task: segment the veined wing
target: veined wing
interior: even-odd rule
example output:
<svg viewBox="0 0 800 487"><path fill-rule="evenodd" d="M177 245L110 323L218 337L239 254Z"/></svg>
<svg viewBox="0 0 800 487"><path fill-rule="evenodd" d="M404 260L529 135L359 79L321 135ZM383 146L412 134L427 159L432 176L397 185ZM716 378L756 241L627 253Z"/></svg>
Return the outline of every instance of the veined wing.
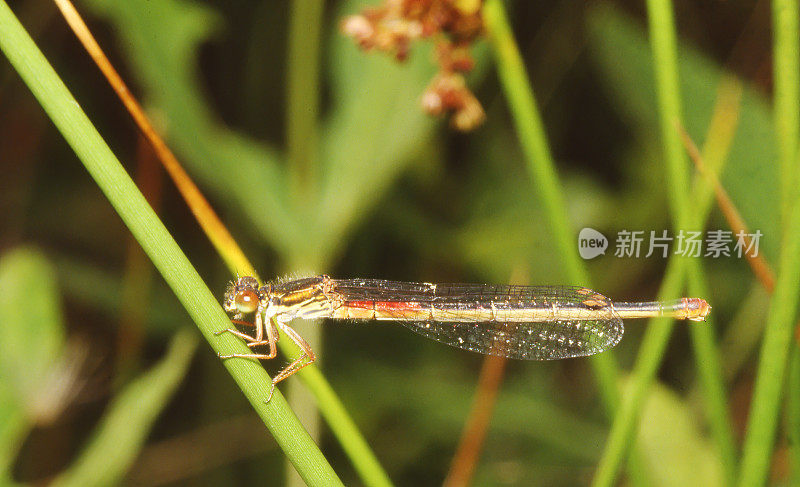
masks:
<svg viewBox="0 0 800 487"><path fill-rule="evenodd" d="M369 279L334 280L332 292L338 294L341 304L332 316L336 318L369 319L400 321L403 325L424 336L466 350L518 359L545 360L592 355L612 347L618 343L624 331L622 321L606 297L587 288L563 286L540 286L412 283Z"/></svg>
<svg viewBox="0 0 800 487"><path fill-rule="evenodd" d="M459 348L479 353L516 359L533 360L550 360L593 355L613 347L621 340L624 330L621 318L599 320L577 320L546 322L499 322L493 321L471 322L401 321L403 325L415 332L434 340Z"/></svg>

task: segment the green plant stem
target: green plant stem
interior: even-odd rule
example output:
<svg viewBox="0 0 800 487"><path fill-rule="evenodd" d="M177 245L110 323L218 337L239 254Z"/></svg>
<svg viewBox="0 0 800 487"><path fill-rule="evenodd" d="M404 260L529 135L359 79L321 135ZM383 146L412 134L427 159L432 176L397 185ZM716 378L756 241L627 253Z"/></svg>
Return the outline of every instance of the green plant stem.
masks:
<svg viewBox="0 0 800 487"><path fill-rule="evenodd" d="M713 314L707 318L708 327L700 326L691 326L690 330L697 368L713 439L720 456L727 483L732 484L735 480L737 465L737 453L736 442L733 435L725 385L725 375L720 352L716 344L713 331L715 319ZM704 227L712 207L714 191L712 180L718 180L726 162L734 127L730 126L727 130L712 122L705 143L703 158L705 175L701 174L696 178L690 201L694 202L693 210L690 214L690 228L700 229ZM691 259L688 264L689 293L694 296L710 296L710 290L699 262L695 259ZM739 82L724 76L719 82L718 99L734 97L738 100L741 87Z"/></svg>
<svg viewBox="0 0 800 487"><path fill-rule="evenodd" d="M717 346L713 332L715 319L713 314L706 319L709 326L691 326L690 330L697 369L713 440L718 451L726 481L730 485L734 483L737 470L737 448L733 433L725 383L725 370L722 364L721 352ZM705 172L714 177L705 177L702 173L697 176L689 201L694 202L694 207L690 214L690 228L704 228L712 207L714 190L712 180L717 180L727 160L734 126L725 129L712 121L706 139L703 154ZM695 258L689 261L688 277L690 294L694 296L711 296L709 287L700 264ZM720 79L718 87L718 105L721 98L740 100L741 84L725 75ZM738 121L738 115L732 119Z"/></svg>
<svg viewBox="0 0 800 487"><path fill-rule="evenodd" d="M772 454L781 398L797 304L800 266L800 213L796 174L798 138L800 134L800 29L798 17L798 2L794 0L777 0L772 3L774 42L774 112L781 173L781 215L785 230L782 236L782 247L779 272L770 306L757 372L756 380L744 443L739 485L761 485L765 483ZM800 423L799 411L787 410L790 438L797 438L793 428ZM798 458L796 443L792 448L792 459Z"/></svg>
<svg viewBox="0 0 800 487"><path fill-rule="evenodd" d="M766 482L780 408L781 398L797 308L800 289L800 210L800 205L795 202L780 257L780 267L770 307L761 349L754 390L745 437L739 482L741 487L762 485Z"/></svg>
<svg viewBox="0 0 800 487"><path fill-rule="evenodd" d="M319 75L319 51L324 2L320 0L293 0L291 4L289 31L287 65L287 158L295 201L302 203L315 186L315 176L313 172L318 153Z"/></svg>
<svg viewBox="0 0 800 487"><path fill-rule="evenodd" d="M516 130L533 180L537 188L563 266L566 279L571 282L590 285L589 274L575 251L575 240L568 222L567 208L549 148L542 121L524 64L512 32L502 0L486 0L483 11L484 21L494 50L499 77L512 114ZM608 415L612 416L621 403L618 382L619 373L612 354L608 352L591 357L591 362ZM635 454L630 465L631 477L637 485L645 485L645 475L641 460Z"/></svg>
<svg viewBox="0 0 800 487"><path fill-rule="evenodd" d="M215 333L230 327L230 321L214 297L166 229L149 206L119 162L4 1L0 1L0 47L84 165L183 305L216 353L248 353L248 348L239 340L226 334L215 337ZM270 378L257 362L246 360L227 360L224 364L304 480L310 485L342 485L337 475L289 408L281 395L277 392L269 403L264 403L269 391Z"/></svg>
<svg viewBox="0 0 800 487"><path fill-rule="evenodd" d="M518 137L528 164L528 169L539 193L556 246L561 261L565 267L564 271L565 277L576 282L588 282L588 273L577 255L574 235L570 228L566 212L566 204L547 140L543 124L523 61L509 24L506 12L501 0L488 0L484 7L484 19L494 49L498 72L513 118Z"/></svg>
<svg viewBox="0 0 800 487"><path fill-rule="evenodd" d="M737 467L737 449L733 431L719 350L715 342L714 329L715 318L708 316L705 323L692 323L688 325L700 384L703 394L703 401L712 437L720 459L727 485L734 483ZM688 259L687 266L688 292L692 296L711 296L710 289L698 259Z"/></svg>
<svg viewBox="0 0 800 487"><path fill-rule="evenodd" d="M736 472L736 445L731 427L730 413L727 406L727 397L725 387L725 376L720 357L721 355L715 343L713 332L714 326L714 314L706 318L707 326L690 326L690 330L698 373L714 441L719 452L727 483L733 483ZM706 140L702 161L705 173L696 178L690 200L694 203L690 218L690 228L700 229L704 227L714 202L713 180L718 180L726 162L730 147L730 137L733 127L722 130L712 122ZM694 296L711 296L710 291L699 262L695 259L689 259L688 266L689 293ZM719 82L718 97L729 97L741 89L739 83L724 76Z"/></svg>
<svg viewBox="0 0 800 487"><path fill-rule="evenodd" d="M794 198L798 182L797 170L800 139L800 26L798 16L799 1L795 0L774 0L772 4L772 12L774 39L773 48L774 94L774 113L781 172L781 213L784 223L790 211L790 203ZM800 355L796 345L794 345L791 360L786 413L793 481L795 485L800 479L800 393L797 388L800 383Z"/></svg>
<svg viewBox="0 0 800 487"><path fill-rule="evenodd" d="M788 394L786 412L787 410L787 435L789 439L789 449L791 470L788 485L800 485L800 415L797 413L800 408L800 349L795 342L792 346L789 370L789 377L787 383Z"/></svg>
<svg viewBox="0 0 800 487"><path fill-rule="evenodd" d="M676 125L681 119L681 108L677 56L677 43L671 3L667 0L648 0L647 5L663 147L667 169L669 196L673 225L676 231L702 229L703 218L689 213L689 202L684 189L688 187L687 162ZM599 462L593 485L608 486L613 484L628 444L633 437L646 393L654 379L672 330L672 322L667 320L652 320L647 327L647 331L634 370L634 375L630 394L615 418L603 456ZM707 411L715 440L728 480L733 480L735 468L735 449L726 402L726 396L718 352L715 345L711 326L698 326L691 329L696 361L705 395ZM700 264L683 257L672 257L660 293L660 299L670 299L680 292L686 270L690 291L704 297L708 291Z"/></svg>
<svg viewBox="0 0 800 487"><path fill-rule="evenodd" d="M592 486L611 486L633 438L641 409L654 376L660 364L661 358L671 333L674 322L669 319L660 318L648 320L646 327L647 331L642 341L636 363L634 367L628 393L624 397L622 403L614 419L605 448L593 480ZM659 300L664 300L675 296L680 291L684 272L683 260L670 259L658 295Z"/></svg>
<svg viewBox="0 0 800 487"><path fill-rule="evenodd" d="M312 393L316 406L333 434L337 439L364 485L375 487L389 487L393 484L345 407L316 363L300 371L298 375L307 389ZM281 353L293 360L299 357L299 350L289 338L282 335L283 339L278 342Z"/></svg>
<svg viewBox="0 0 800 487"><path fill-rule="evenodd" d="M678 62L678 47L671 0L647 0L648 15L657 93L659 102L660 124L665 161L667 166L669 198L674 230L702 231L705 218L701 218L698 212L690 212L688 194L685 190L689 185L688 162L676 123L682 121L682 114ZM707 414L711 427L712 436L718 451L728 483L733 481L736 469L736 448L732 431L723 374L713 331L713 320L709 319L705 326L691 326L690 332ZM690 295L703 297L710 296L700 261L693 258L685 262ZM708 187L710 193L709 181L701 180L700 185ZM694 203L704 203L699 197Z"/></svg>
<svg viewBox="0 0 800 487"><path fill-rule="evenodd" d="M286 137L289 192L293 206L298 214L308 214L312 208L310 196L314 194L319 144L318 118L319 114L319 58L320 36L325 3L321 0L292 0L290 4L290 15L288 33L287 69L286 84ZM320 418L318 406L321 402L315 401L310 390L294 380L285 385L285 393L292 408L301 420L311 436L318 439L320 435ZM322 348L322 329L319 324L303 321L295 323L295 330L316 349ZM287 486L301 486L303 481L294 474L291 466L287 464ZM283 263L290 259L283 254Z"/></svg>
<svg viewBox="0 0 800 487"><path fill-rule="evenodd" d="M529 170L538 190L560 259L564 266L565 279L589 285L589 274L576 255L573 235L569 227L565 201L545 135L543 125L523 62L511 30L503 4L500 0L488 0L484 6L484 19L495 53L498 73L513 116L516 130L525 155ZM595 362L598 366L596 371L607 406L618 403L616 366L608 353L597 357L609 357Z"/></svg>
<svg viewBox="0 0 800 487"><path fill-rule="evenodd" d="M800 32L797 0L773 0L772 5L774 86L774 115L781 174L781 217L786 224L790 209L790 202L794 201L794 194L797 190L797 148L800 131Z"/></svg>
<svg viewBox="0 0 800 487"><path fill-rule="evenodd" d="M677 229L684 229L689 220L688 205L685 191L689 182L687 171L688 161L676 126L682 119L677 54L677 43L671 2L667 0L647 0L649 29L658 102L661 137L664 153L668 180L667 188L673 223Z"/></svg>

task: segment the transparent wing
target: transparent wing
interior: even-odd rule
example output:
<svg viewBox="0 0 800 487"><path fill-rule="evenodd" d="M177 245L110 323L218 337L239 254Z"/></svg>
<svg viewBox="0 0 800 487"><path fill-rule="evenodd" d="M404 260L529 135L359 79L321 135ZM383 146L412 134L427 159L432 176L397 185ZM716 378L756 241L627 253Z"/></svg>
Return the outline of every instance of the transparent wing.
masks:
<svg viewBox="0 0 800 487"><path fill-rule="evenodd" d="M617 317L603 320L578 320L547 322L497 322L493 321L475 322L401 321L403 325L415 332L429 338L452 346L479 353L516 359L533 360L550 360L593 355L614 347L620 340L624 332L622 320Z"/></svg>
<svg viewBox="0 0 800 487"><path fill-rule="evenodd" d="M334 291L341 295L345 307L369 310L375 319L399 321L413 331L434 340L456 347L476 352L518 359L545 360L584 356L599 353L616 345L624 333L622 321L608 298L587 288L566 286L541 286L413 283L367 279L334 280Z"/></svg>

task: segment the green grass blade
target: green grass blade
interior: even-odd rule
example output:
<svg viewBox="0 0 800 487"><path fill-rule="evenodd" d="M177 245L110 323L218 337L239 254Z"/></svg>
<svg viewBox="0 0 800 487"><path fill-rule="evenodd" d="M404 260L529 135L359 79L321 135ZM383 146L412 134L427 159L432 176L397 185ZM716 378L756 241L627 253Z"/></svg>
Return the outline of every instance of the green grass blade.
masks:
<svg viewBox="0 0 800 487"><path fill-rule="evenodd" d="M681 107L678 71L677 44L671 3L667 0L648 0L648 7L662 142L667 166L669 197L674 228L678 230L691 230L701 225L699 215L689 215L686 190L688 186L687 162L676 125L681 121ZM646 392L654 378L670 336L673 323L668 320L654 320L648 323L647 331L635 368L631 393L615 419L604 454L598 466L593 485L602 486L612 485L634 432ZM708 410L716 442L721 454L728 478L732 480L735 467L735 451L725 399L725 392L718 355L710 328L691 330L701 379L709 406ZM659 295L661 299L670 299L680 292L687 264L686 259L672 259ZM693 262L689 267L690 289L696 292L706 292L700 265Z"/></svg>
<svg viewBox="0 0 800 487"><path fill-rule="evenodd" d="M774 112L781 177L781 219L786 230L783 236L779 272L767 320L743 449L739 485L762 485L766 482L778 419L781 396L791 341L791 335L797 308L797 291L800 284L800 258L797 254L800 249L800 209L797 186L797 150L800 131L800 30L798 15L798 2L794 0L776 0L772 5L774 40L774 77L775 81ZM796 424L798 412L789 410L789 426Z"/></svg>
<svg viewBox="0 0 800 487"><path fill-rule="evenodd" d="M737 448L733 433L720 353L715 341L714 328L715 319L709 316L704 323L692 323L688 325L695 357L695 362L703 395L703 400L710 429L726 478L726 484L730 485L734 480L737 468ZM710 288L698 259L692 259L687 262L688 291L691 296L711 296Z"/></svg>
<svg viewBox="0 0 800 487"><path fill-rule="evenodd" d="M648 0L649 23L659 106L662 140L668 177L668 189L672 219L675 230L700 230L704 227L697 213L690 214L687 188L689 188L688 161L676 124L682 121L682 114L678 62L678 44L670 0ZM692 327L690 331L694 347L696 362L705 396L707 410L716 444L722 459L728 482L733 480L736 468L735 449L729 413L726 406L726 394L718 352L714 343L713 329L710 323L705 326ZM696 261L685 262L689 292L699 296L708 296L708 290L700 263ZM648 382L640 387L648 387L653 378L641 377ZM704 180L701 185L709 185Z"/></svg>
<svg viewBox="0 0 800 487"><path fill-rule="evenodd" d="M773 29L775 33L773 47L774 69L774 112L781 171L781 188L782 214L785 218L788 214L789 203L793 198L793 191L797 191L798 178L796 173L800 127L800 57L800 42L798 35L800 28L797 12L799 7L797 0L777 0L772 3ZM788 386L788 395L786 411L791 460L792 475L795 485L800 479L800 411L800 393L797 388L800 383L800 351L795 344L792 352L790 380Z"/></svg>
<svg viewBox="0 0 800 487"><path fill-rule="evenodd" d="M156 365L126 386L115 398L90 442L74 464L52 484L59 486L101 486L118 484L137 457L153 424L185 374L196 348L197 338L187 328L176 334L164 358Z"/></svg>
<svg viewBox="0 0 800 487"><path fill-rule="evenodd" d="M320 0L292 0L290 4L285 96L286 102L286 163L291 206L299 212L309 211L318 182L317 177L320 161L318 120L320 99L319 86L319 59L324 3ZM321 434L319 409L314 397L315 392L303 386L297 381L290 381L285 385L284 392L292 408L305 426L311 436L318 440ZM303 320L294 324L295 331L317 350L324 348L322 328L316 323ZM296 486L303 484L287 461L286 470L287 487ZM316 385L328 385L323 381L314 381ZM283 340L284 346L289 340Z"/></svg>
<svg viewBox="0 0 800 487"><path fill-rule="evenodd" d="M728 150L719 151L710 139L706 140L705 164L708 171L720 174L723 163L729 165L724 184L736 201L747 209L746 218L756 228L765 228L765 223L777 210L779 204L770 205L769 191L753 191L752 187L771 187L777 173L770 177L774 135L771 130L770 115L766 100L749 86L741 86L742 93L739 110L738 130ZM652 70L651 62L642 65L643 60L652 58L644 37L632 21L609 8L597 9L593 22L595 26L592 45L609 77L617 77L617 59L629 59L633 68L620 75L623 79L614 83L617 95L623 103L632 103L635 123L647 132L656 128L656 120L646 107L653 105L648 94L655 92L653 76L644 70ZM710 427L730 483L736 467L736 444L732 436L724 382L718 371L719 354L714 343L713 333L715 317L713 312L705 326L690 326L699 379L704 392L704 403ZM711 60L684 44L680 51L681 90L684 101L691 100L691 104L685 104L686 118L684 125L694 127L692 133L699 133L710 121L709 116L721 96L730 97L739 82L732 84L729 76ZM700 229L704 227L714 197L705 177L698 179L690 200L692 204L690 228ZM700 263L693 260L689 262L689 294L712 298L703 289L701 271L690 268ZM742 350L737 347L734 353L722 354L731 360ZM747 191L757 196L752 200ZM748 333L754 327L747 326Z"/></svg>
<svg viewBox="0 0 800 487"><path fill-rule="evenodd" d="M568 223L565 201L545 135L544 128L521 56L513 36L504 7L500 0L488 0L484 7L484 18L495 53L498 72L514 121L519 140L525 154L531 176L538 191L564 268L564 276L568 281L589 285L589 277L575 250L574 239ZM602 354L592 363L597 364L596 372L600 381L602 390L607 404L615 405L618 401L616 378L616 367L610 354Z"/></svg>
<svg viewBox="0 0 800 487"><path fill-rule="evenodd" d="M302 202L304 198L316 184L315 168L318 164L319 156L319 132L317 124L319 113L319 66L320 42L324 4L322 0L296 0L291 2L291 7L287 72L287 89L286 93L287 105L287 159L290 177L296 202Z"/></svg>
<svg viewBox="0 0 800 487"><path fill-rule="evenodd" d="M688 162L676 125L682 121L682 114L679 83L677 43L671 2L667 0L647 0L650 37L653 54L660 123L661 137L669 181L668 188L673 223L676 229L688 229L685 225L689 223L688 202L685 193L690 184L687 172Z"/></svg>
<svg viewBox="0 0 800 487"><path fill-rule="evenodd" d="M789 445L790 463L791 470L788 485L800 485L800 413L797 412L800 410L800 348L794 344L792 348L789 370L789 377L787 383L788 394L786 410L787 412L787 425Z"/></svg>
<svg viewBox="0 0 800 487"><path fill-rule="evenodd" d="M612 486L618 470L629 448L641 410L645 398L659 365L671 333L674 321L660 318L648 320L646 327L647 331L640 346L640 350L633 372L630 386L614 419L603 455L600 460L592 485L597 486ZM683 278L684 266L680 260L670 259L658 296L659 301L678 295Z"/></svg>
<svg viewBox="0 0 800 487"><path fill-rule="evenodd" d="M217 337L213 333L226 329L231 323L217 301L143 197L104 141L3 0L0 4L0 47L38 100L162 275L217 354L248 353L248 348L239 340L225 335ZM302 427L278 392L269 404L264 402L269 390L270 379L260 364L246 360L230 360L225 362L226 367L304 480L310 485L340 485L340 481L318 448Z"/></svg>
<svg viewBox="0 0 800 487"><path fill-rule="evenodd" d="M751 228L760 229L764 235L777 235L783 230L776 216L780 209L779 195L774 184L780 177L775 161L777 157L771 103L756 87L741 81L741 92L738 109L723 109L727 112L726 121L738 111L733 141L723 142L722 153L714 147L716 137L703 140L710 123L715 123L713 117L721 96L731 100L737 98L730 80L738 80L737 75L722 68L711 58L687 43L681 43L679 53L683 125L696 141L711 145L704 149L705 164L708 170L718 165L721 155L727 159L724 172L714 169ZM656 102L652 49L638 21L611 8L598 6L591 12L589 51L596 60L615 104L623 111L627 124L634 130L639 144L649 144L653 134L659 131L659 111L653 109ZM760 247L768 259L778 262L779 238L763 238ZM693 195L692 213L706 213L696 208L706 208L704 201ZM625 69L619 69L620 59L626 60ZM726 106L730 101L722 101Z"/></svg>
<svg viewBox="0 0 800 487"><path fill-rule="evenodd" d="M528 169L539 193L564 271L567 280L584 285L590 285L589 276L576 251L574 236L569 228L566 201L560 190L561 186L549 148L543 124L523 61L509 24L502 0L487 0L483 11L484 19L494 51L499 77L513 117L516 130L528 164ZM592 356L591 361L607 411L611 414L619 406L619 393L617 385L618 370L611 352ZM637 484L644 484L644 475L639 460L633 460L631 467L632 477Z"/></svg>
<svg viewBox="0 0 800 487"><path fill-rule="evenodd" d="M783 221L787 222L791 203L794 199L798 179L796 174L798 137L800 137L800 37L800 19L798 15L798 0L776 0L771 3L774 38L773 50L774 62L774 114L781 173L781 208Z"/></svg>
<svg viewBox="0 0 800 487"><path fill-rule="evenodd" d="M484 18L495 52L498 73L512 114L517 134L525 155L529 170L546 212L548 222L560 256L560 260L565 267L564 276L571 281L583 283L588 282L588 274L578 257L573 233L570 228L566 212L566 200L560 190L561 186L549 148L543 124L519 50L513 37L505 10L500 0L488 0L484 7Z"/></svg>
<svg viewBox="0 0 800 487"><path fill-rule="evenodd" d="M681 119L680 89L678 79L677 44L670 1L652 0L648 2L651 36L663 148L667 165L669 196L674 228L690 230L700 224L700 219L689 214L685 190L688 186L687 162L676 125ZM673 323L663 320L648 323L647 331L635 368L632 390L614 421L606 448L594 478L594 485L612 485L633 434L646 392L654 378L671 333ZM692 335L701 379L706 395L713 433L729 479L732 479L735 466L734 448L725 400L725 393L719 360L710 327L692 329ZM672 261L659 296L665 300L679 293L687 263L683 260ZM699 264L691 263L689 275L691 280L689 288L695 292L706 292Z"/></svg>
<svg viewBox="0 0 800 487"><path fill-rule="evenodd" d="M766 482L770 461L772 456L775 431L777 426L790 346L795 322L800 290L800 210L800 205L795 203L791 221L786 234L780 260L781 264L770 306L757 372L755 386L748 420L739 481L740 487L762 485Z"/></svg>

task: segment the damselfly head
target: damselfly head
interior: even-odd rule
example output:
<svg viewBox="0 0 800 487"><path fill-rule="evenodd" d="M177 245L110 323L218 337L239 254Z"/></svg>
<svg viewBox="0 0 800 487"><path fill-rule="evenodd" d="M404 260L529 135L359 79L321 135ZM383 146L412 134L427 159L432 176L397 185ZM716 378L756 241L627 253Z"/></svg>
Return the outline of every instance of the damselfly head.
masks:
<svg viewBox="0 0 800 487"><path fill-rule="evenodd" d="M258 308L259 304L264 297L260 291L258 281L249 275L244 277L240 277L235 281L230 282L226 291L223 306L226 312L235 313L234 318L239 320L243 315L255 312Z"/></svg>

